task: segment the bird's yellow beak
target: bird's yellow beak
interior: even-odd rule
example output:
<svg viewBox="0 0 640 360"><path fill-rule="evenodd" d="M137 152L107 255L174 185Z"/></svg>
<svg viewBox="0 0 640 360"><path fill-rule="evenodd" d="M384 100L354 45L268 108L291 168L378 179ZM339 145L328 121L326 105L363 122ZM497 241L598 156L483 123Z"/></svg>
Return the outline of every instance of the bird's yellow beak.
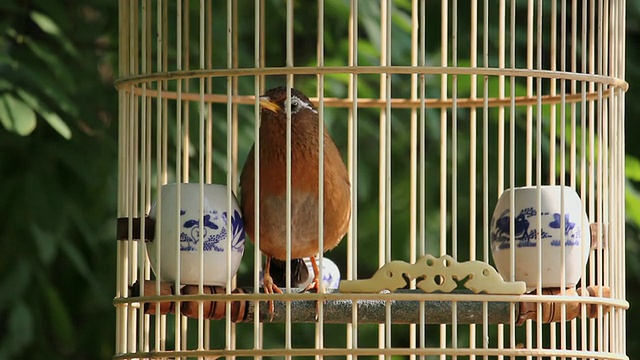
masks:
<svg viewBox="0 0 640 360"><path fill-rule="evenodd" d="M277 104L271 101L269 97L265 96L263 96L259 98L259 102L260 106L275 113L276 113L281 110L280 106Z"/></svg>

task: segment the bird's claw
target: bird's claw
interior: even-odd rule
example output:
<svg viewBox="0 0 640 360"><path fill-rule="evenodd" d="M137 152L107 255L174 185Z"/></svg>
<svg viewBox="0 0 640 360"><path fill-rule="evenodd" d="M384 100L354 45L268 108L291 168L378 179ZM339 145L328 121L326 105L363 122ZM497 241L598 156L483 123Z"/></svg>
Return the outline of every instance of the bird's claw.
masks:
<svg viewBox="0 0 640 360"><path fill-rule="evenodd" d="M324 290L321 285L319 280L316 278L314 278L304 289L303 291L305 292L314 291L317 293L324 293Z"/></svg>
<svg viewBox="0 0 640 360"><path fill-rule="evenodd" d="M269 274L265 274L263 278L263 289L265 294L273 294L275 293L282 294L283 292L274 282L272 278ZM274 300L268 300L269 306L270 322L273 321L274 314L275 310Z"/></svg>
<svg viewBox="0 0 640 360"><path fill-rule="evenodd" d="M324 294L325 292L323 287L317 276L315 276L311 283L307 285L303 291L303 292L307 292L315 290L316 293L319 293ZM319 306L319 301L316 301L315 308L315 318L316 322L318 320Z"/></svg>

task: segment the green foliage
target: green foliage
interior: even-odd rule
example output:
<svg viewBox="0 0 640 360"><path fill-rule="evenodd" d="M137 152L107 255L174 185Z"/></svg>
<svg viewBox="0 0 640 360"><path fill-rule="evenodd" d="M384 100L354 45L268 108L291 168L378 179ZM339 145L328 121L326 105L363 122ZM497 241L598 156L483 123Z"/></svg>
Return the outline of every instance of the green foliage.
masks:
<svg viewBox="0 0 640 360"><path fill-rule="evenodd" d="M0 120L6 129L14 132L20 135L28 135L35 129L36 123L36 114L29 106L22 101L17 99L12 94L6 93L0 99Z"/></svg>
<svg viewBox="0 0 640 360"><path fill-rule="evenodd" d="M112 76L116 59L117 3L110 1L89 1L81 3L9 0L0 2L0 155L0 171L3 175L0 197L0 303L0 359L56 359L111 358L114 349L115 313L111 301L113 297L115 254L114 231L116 176L116 122L117 99Z"/></svg>

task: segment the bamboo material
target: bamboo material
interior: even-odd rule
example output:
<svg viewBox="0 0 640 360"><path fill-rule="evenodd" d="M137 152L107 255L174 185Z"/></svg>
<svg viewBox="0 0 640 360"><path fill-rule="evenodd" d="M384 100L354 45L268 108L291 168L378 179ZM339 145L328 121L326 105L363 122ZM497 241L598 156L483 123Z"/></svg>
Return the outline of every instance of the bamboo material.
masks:
<svg viewBox="0 0 640 360"><path fill-rule="evenodd" d="M554 303L547 303L542 305L542 323L562 322L562 304ZM602 288L602 296L606 298L611 298L611 292L609 287L602 287L596 285L587 287L585 293L582 292L582 288L569 288L565 290L565 295L569 296L592 297L596 297L600 288ZM520 304L520 315L517 324L523 324L527 319L536 320L537 316L536 303L530 303L524 302ZM567 321L571 320L580 316L582 307L580 301L566 305L566 314L565 316ZM592 304L584 304L586 308L586 314L587 318L594 319L598 317L598 305ZM542 290L542 295L560 295L562 292L560 288L546 288ZM609 309L605 307L603 310L603 315L609 312ZM534 290L532 294L537 293Z"/></svg>
<svg viewBox="0 0 640 360"><path fill-rule="evenodd" d="M391 302L391 324L411 324L420 323L422 319L425 324L450 324L453 320L452 314L453 304L458 308L456 320L458 324L473 324L480 323L483 315L483 301L452 301L448 300L438 301L403 301L395 300ZM566 303L566 321L580 317L582 305L586 307L587 318L598 318L598 304L583 304L583 297L597 297L599 286L589 286L586 294L581 294L581 289L566 289L565 295L577 297L576 302ZM357 304L358 324L381 324L386 322L386 300L358 300ZM325 300L323 317L325 323L351 323L353 300ZM292 300L291 305L291 321L295 323L315 323L315 300ZM253 301L246 300L231 301L231 321L235 323L240 322L253 322L257 315ZM510 323L509 302L487 302L489 323L496 324ZM203 300L203 318L207 319L220 320L225 318L226 301L212 300ZM537 320L537 303L523 301L515 304L517 324L521 324L528 319ZM561 303L546 302L542 304L542 323L561 322ZM199 316L199 300L191 301L187 298L181 302L180 313L196 320ZM272 322L277 323L285 322L286 301L275 300L275 309ZM175 303L163 300L160 304L160 315L175 313ZM263 322L270 322L267 301L260 301L259 320ZM226 288L218 286L203 286L203 294L226 294ZM180 295L197 295L198 285L186 285L181 288ZM144 284L144 295L155 295L156 282L147 280ZM144 314L157 315L156 302L144 302ZM178 295L173 292L173 283L161 283L161 295ZM233 289L232 294L249 294L254 292L249 286ZM559 288L543 289L542 295L552 296L562 294ZM450 298L457 294L470 294L469 290L457 290L450 294L442 294ZM139 282L132 285L132 296L139 296ZM603 297L610 298L610 288L602 287ZM397 293L420 293L420 290L398 290ZM603 307L603 315L609 312L609 307ZM425 317L420 319L421 306ZM291 289L296 294L303 289ZM337 293L337 290L326 290L331 293Z"/></svg>

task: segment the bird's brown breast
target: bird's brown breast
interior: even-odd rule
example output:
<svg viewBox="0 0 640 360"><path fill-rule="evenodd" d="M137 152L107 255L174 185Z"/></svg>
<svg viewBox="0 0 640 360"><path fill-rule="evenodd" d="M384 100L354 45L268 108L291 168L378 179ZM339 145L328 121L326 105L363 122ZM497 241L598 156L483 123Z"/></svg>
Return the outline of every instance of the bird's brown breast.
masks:
<svg viewBox="0 0 640 360"><path fill-rule="evenodd" d="M318 171L318 126L299 124L292 124L291 179L291 240L292 258L308 257L318 253L319 182ZM286 259L286 137L281 128L270 128L268 123L262 123L260 134L260 192L259 196L260 206L260 248L262 252L279 259ZM338 150L326 131L324 129L324 226L323 247L325 251L335 247L347 231L351 211L350 196L350 185L346 168ZM255 176L254 147L249 154L241 176L241 205L244 215L246 232L251 239L255 239L254 176Z"/></svg>

